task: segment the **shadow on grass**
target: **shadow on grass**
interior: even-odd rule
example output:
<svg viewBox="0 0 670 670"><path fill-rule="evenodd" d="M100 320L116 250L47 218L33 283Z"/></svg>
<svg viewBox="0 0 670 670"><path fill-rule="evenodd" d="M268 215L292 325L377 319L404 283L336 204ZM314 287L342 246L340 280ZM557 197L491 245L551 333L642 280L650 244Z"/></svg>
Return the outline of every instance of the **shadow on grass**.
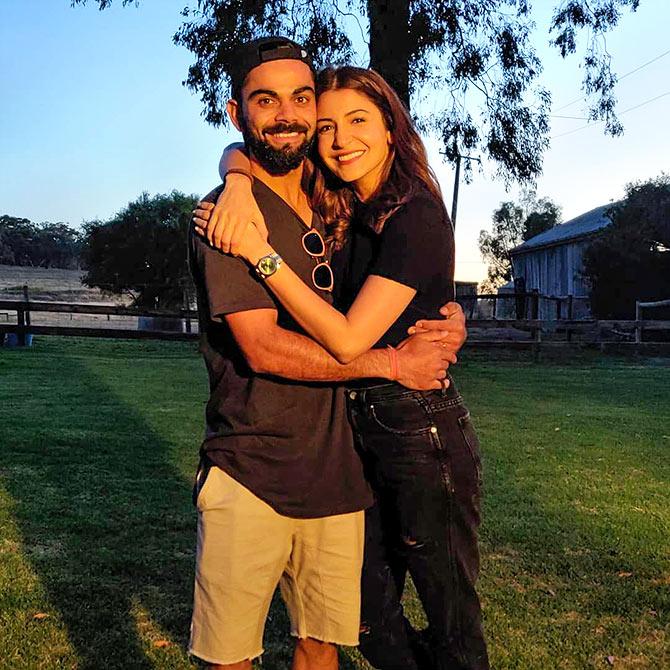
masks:
<svg viewBox="0 0 670 670"><path fill-rule="evenodd" d="M171 363L133 357L132 350L101 344L102 354L95 358L96 348L86 342L82 355L69 355L48 345L42 351L11 352L2 371L11 370L12 383L1 392L8 410L0 410L0 419L11 438L0 440L6 490L14 500L13 515L23 539L23 551L46 594L48 605L58 612L78 661L70 666L71 653L54 651L49 659L31 658L25 667L57 667L141 669L194 668L186 653L192 599L196 515L191 503L191 475L195 467L201 424L205 372L199 361L185 370L178 355ZM275 597L266 629L264 666L276 670L289 668L292 646L288 634L288 621L280 600ZM342 660L343 670L356 667L347 659ZM204 376L194 381L192 374Z"/></svg>
<svg viewBox="0 0 670 670"><path fill-rule="evenodd" d="M15 404L11 416L12 442L3 448L7 491L15 500L14 515L23 538L26 555L47 594L49 604L59 612L82 668L152 668L150 639L169 639L184 647L188 627L193 574L194 516L190 503L190 485L170 461L170 444L147 426L140 413L122 401L77 358L46 358L30 352L18 363L16 372L21 375L13 400Z"/></svg>

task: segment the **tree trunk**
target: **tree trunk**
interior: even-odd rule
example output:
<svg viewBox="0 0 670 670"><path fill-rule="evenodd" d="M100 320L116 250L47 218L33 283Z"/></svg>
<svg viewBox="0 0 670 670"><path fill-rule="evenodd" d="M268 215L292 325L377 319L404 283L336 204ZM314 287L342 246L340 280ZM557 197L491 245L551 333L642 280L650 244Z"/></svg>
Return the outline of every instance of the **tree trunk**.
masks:
<svg viewBox="0 0 670 670"><path fill-rule="evenodd" d="M409 43L409 0L367 0L368 14L370 26L370 67L379 72L395 90L403 102L409 107L409 62L411 55L411 49Z"/></svg>

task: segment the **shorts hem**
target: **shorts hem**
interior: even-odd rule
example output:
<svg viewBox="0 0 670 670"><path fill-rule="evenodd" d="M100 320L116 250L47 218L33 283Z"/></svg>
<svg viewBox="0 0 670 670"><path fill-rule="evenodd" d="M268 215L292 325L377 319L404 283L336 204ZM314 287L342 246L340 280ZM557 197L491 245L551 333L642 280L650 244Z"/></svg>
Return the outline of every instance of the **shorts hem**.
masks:
<svg viewBox="0 0 670 670"><path fill-rule="evenodd" d="M359 640L357 635L355 642L347 641L342 641L342 639L331 638L327 636L311 634L308 632L304 635L300 635L299 633L292 631L290 633L291 637L298 639L305 639L310 638L322 642L339 646L352 647L359 647Z"/></svg>
<svg viewBox="0 0 670 670"><path fill-rule="evenodd" d="M264 652L264 648L260 648L260 651L251 655L247 655L243 657L235 658L232 660L222 660L220 658L201 653L195 650L191 646L188 649L188 654L193 656L207 663L218 665L228 665L241 662L247 660L253 660L261 656Z"/></svg>

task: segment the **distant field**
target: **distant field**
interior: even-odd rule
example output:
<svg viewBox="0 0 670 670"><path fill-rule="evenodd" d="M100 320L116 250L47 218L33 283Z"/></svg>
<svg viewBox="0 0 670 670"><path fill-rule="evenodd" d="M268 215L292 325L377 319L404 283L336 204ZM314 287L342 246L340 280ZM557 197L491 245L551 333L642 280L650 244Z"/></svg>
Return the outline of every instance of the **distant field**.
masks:
<svg viewBox="0 0 670 670"><path fill-rule="evenodd" d="M17 299L23 297L23 286L28 285L30 298L34 300L73 302L91 302L115 304L115 299L105 295L99 289L92 289L82 285L80 280L84 273L80 270L71 270L0 265L0 299Z"/></svg>
<svg viewBox="0 0 670 670"><path fill-rule="evenodd" d="M85 272L78 270L53 269L0 265L0 300L23 300L23 285L28 286L29 298L34 301L75 303L87 303L109 305L128 304L128 300L105 294L98 289L84 286L80 281ZM31 325L48 325L117 328L137 328L137 317L108 317L101 315L73 314L61 314L42 312L33 312L31 316ZM16 323L16 311L0 311L0 323Z"/></svg>
<svg viewBox="0 0 670 670"><path fill-rule="evenodd" d="M130 342L37 337L29 350L0 349L0 668L15 670L53 669L195 670L185 651L192 595L196 519L189 497L207 393L205 369L193 343ZM588 355L573 359L572 364L536 364L522 360L495 361L466 351L454 375L469 404L482 441L485 484L480 591L494 670L662 670L670 668L670 369L667 362L624 361ZM290 650L284 609L276 602L266 629L265 669L288 670ZM354 652L342 654L342 670L370 670ZM420 622L421 608L410 592L405 605L410 616Z"/></svg>

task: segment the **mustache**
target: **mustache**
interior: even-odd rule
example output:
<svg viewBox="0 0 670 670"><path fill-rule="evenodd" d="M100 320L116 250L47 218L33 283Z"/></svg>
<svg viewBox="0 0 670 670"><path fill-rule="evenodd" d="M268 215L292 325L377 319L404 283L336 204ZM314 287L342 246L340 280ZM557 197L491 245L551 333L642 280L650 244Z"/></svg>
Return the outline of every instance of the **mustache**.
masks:
<svg viewBox="0 0 670 670"><path fill-rule="evenodd" d="M263 130L263 134L272 134L281 133L298 132L307 133L309 129L307 126L297 123L290 124L284 123L279 123L272 126L268 127Z"/></svg>

